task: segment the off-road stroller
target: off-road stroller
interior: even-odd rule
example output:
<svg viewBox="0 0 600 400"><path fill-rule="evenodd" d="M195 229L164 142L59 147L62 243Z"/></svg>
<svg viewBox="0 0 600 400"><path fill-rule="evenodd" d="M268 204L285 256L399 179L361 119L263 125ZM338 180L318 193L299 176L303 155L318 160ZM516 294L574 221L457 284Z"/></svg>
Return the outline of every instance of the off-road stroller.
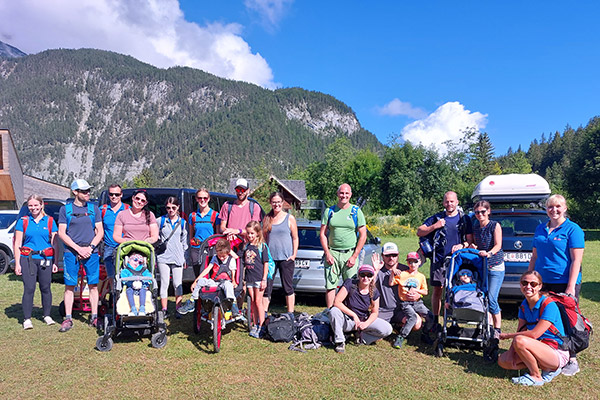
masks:
<svg viewBox="0 0 600 400"><path fill-rule="evenodd" d="M232 302L226 298L224 290L217 286L203 287L199 293L199 297L196 301L195 310L193 313L193 328L195 333L199 333L202 321L209 322L213 335L214 352L219 352L221 343L222 331L226 326L234 322L245 323L250 320L249 309L249 305L245 313L241 311L236 314L232 314ZM200 247L201 263L200 272L209 266L210 261L216 253L215 247L218 240L228 236L215 233L205 240ZM243 291L243 264L240 258L236 258L236 272L233 280L236 285L234 289L235 298L239 298ZM243 245L243 241L240 237L236 236L230 243L232 250L238 254ZM211 271L207 277L211 279L214 278Z"/></svg>
<svg viewBox="0 0 600 400"><path fill-rule="evenodd" d="M112 290L112 310L104 316L104 334L97 339L96 348L101 351L110 351L113 345L113 338L127 331L143 335L151 335L151 343L154 348L162 348L167 344L166 328L163 312L159 305L158 294L158 286L155 277L156 261L153 246L145 241L129 241L119 245L116 252L115 261L115 284ZM130 281L151 281L146 294L145 315L130 315L131 308L125 293L126 287L124 283ZM145 266L153 277L151 278L144 276L130 276L125 278L121 278L121 270L125 268L128 262L129 256L134 251L142 254L145 259ZM136 305L139 310L139 297L135 296Z"/></svg>
<svg viewBox="0 0 600 400"><path fill-rule="evenodd" d="M442 328L434 344L435 355L439 357L443 356L443 346L449 346L479 348L483 350L484 357L489 360L497 360L498 350L498 341L494 337L494 328L489 322L488 283L488 276L487 258L479 256L477 249L463 249L452 254L448 260L445 283L445 303ZM472 284L461 285L459 271L466 269L472 272Z"/></svg>

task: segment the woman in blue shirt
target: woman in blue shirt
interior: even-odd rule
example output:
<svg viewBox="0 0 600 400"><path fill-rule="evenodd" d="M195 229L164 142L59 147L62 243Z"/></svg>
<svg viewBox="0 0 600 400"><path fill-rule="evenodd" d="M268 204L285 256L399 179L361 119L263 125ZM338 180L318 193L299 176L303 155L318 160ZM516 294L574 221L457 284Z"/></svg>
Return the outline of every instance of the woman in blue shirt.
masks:
<svg viewBox="0 0 600 400"><path fill-rule="evenodd" d="M52 273L57 272L58 268L55 261L55 255L58 251L56 238L57 226L53 219L45 214L42 197L37 195L31 195L27 200L29 215L22 217L17 223L15 228L14 255L21 255L15 258L15 273L23 277L24 292L22 299L22 307L24 316L23 329L33 329L31 319L36 282L38 281L41 293L44 321L48 326L56 323L50 316L52 301L51 287Z"/></svg>
<svg viewBox="0 0 600 400"><path fill-rule="evenodd" d="M560 373L569 360L569 352L562 349L565 332L558 306L552 301L547 301L545 296L541 296L542 278L537 271L527 271L522 275L520 280L521 290L525 298L519 309L519 320L517 333L500 333L500 339L514 339L508 351L499 356L498 363L502 368L513 370L529 369L529 373L512 379L513 383L526 386L539 386L549 382Z"/></svg>
<svg viewBox="0 0 600 400"><path fill-rule="evenodd" d="M534 236L532 258L529 264L529 271L534 270L540 273L543 283L543 291L552 291L558 293L566 293L579 299L582 278L581 267L585 244L583 231L578 225L567 218L567 207L565 198L561 195L556 194L549 197L546 202L546 211L549 218L548 223L539 225L536 229ZM580 370L575 354L572 354L570 362L564 368L562 373L567 376L575 375Z"/></svg>

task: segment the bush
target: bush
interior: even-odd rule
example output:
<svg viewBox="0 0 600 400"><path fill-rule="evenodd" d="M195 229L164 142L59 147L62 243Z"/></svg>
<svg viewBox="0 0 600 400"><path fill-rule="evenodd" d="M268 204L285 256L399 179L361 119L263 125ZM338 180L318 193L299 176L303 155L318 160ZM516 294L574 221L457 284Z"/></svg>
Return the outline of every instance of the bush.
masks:
<svg viewBox="0 0 600 400"><path fill-rule="evenodd" d="M406 216L366 216L368 230L375 236L388 236L407 237L414 236L416 232L415 228L410 223Z"/></svg>

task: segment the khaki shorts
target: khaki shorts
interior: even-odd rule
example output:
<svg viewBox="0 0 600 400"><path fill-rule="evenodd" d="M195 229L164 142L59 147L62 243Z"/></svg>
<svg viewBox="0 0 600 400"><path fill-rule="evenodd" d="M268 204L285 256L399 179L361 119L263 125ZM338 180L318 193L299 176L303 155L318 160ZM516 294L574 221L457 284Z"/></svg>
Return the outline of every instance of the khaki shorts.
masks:
<svg viewBox="0 0 600 400"><path fill-rule="evenodd" d="M340 277L344 280L354 277L356 275L359 265L359 259L357 259L355 265L351 268L349 268L345 265L355 250L351 249L346 251L329 250L334 260L334 265L329 265L325 259L324 262L324 266L325 286L326 290L336 289L339 283Z"/></svg>

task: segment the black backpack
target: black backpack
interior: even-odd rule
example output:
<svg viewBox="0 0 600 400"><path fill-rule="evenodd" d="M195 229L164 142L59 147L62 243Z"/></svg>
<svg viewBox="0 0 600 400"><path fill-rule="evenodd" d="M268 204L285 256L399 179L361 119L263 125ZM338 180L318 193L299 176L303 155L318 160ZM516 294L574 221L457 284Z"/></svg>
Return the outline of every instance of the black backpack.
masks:
<svg viewBox="0 0 600 400"><path fill-rule="evenodd" d="M297 328L293 317L287 314L272 314L268 319L267 332L272 341L277 342L291 342L295 337L297 332Z"/></svg>
<svg viewBox="0 0 600 400"><path fill-rule="evenodd" d="M297 333L294 341L288 349L303 352L321 347L321 344L317 335L313 329L312 317L307 313L304 312L296 318L296 325Z"/></svg>

